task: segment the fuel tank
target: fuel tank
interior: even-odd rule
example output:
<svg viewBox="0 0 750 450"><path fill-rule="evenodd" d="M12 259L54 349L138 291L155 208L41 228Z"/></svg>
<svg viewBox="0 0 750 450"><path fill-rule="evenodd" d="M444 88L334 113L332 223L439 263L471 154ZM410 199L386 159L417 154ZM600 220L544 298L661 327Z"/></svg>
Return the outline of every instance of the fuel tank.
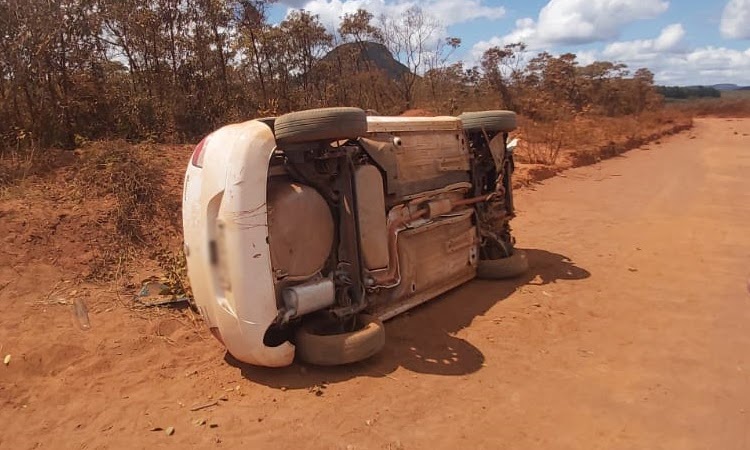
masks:
<svg viewBox="0 0 750 450"><path fill-rule="evenodd" d="M272 266L275 272L289 280L309 278L319 272L323 267L331 251L334 237L334 224L330 209L322 196L312 187L285 179L270 181L268 185L268 216L269 238Z"/></svg>

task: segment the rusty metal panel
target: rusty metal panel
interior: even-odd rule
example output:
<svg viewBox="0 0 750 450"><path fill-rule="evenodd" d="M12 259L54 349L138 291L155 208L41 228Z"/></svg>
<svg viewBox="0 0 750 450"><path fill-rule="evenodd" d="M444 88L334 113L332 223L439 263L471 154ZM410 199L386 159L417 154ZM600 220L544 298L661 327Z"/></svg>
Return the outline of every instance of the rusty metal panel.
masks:
<svg viewBox="0 0 750 450"><path fill-rule="evenodd" d="M388 133L371 133L368 138L360 139L361 144L374 161L386 174L386 189L389 196L387 204L397 204L400 197L439 188L449 184L470 181L470 155L462 130L432 130L430 131L395 131Z"/></svg>
<svg viewBox="0 0 750 450"><path fill-rule="evenodd" d="M401 267L401 282L397 287L383 291L371 297L373 304L372 312L382 318L386 319L430 299L471 279L475 276L478 240L476 227L472 224L470 212L462 215L441 220L413 229L403 231L399 236L398 244Z"/></svg>

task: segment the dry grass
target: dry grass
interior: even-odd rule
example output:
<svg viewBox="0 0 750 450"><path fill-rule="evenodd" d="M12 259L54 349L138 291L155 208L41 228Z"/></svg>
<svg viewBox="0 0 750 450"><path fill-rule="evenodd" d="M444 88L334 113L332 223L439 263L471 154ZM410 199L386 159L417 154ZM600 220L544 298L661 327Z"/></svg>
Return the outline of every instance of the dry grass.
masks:
<svg viewBox="0 0 750 450"><path fill-rule="evenodd" d="M516 153L517 161L521 163L563 167L588 163L617 154L656 139L661 136L688 128L692 122L691 118L681 111L665 109L657 112L649 112L638 115L611 118L605 117L577 116L565 121L543 122L536 122L521 118L519 135L521 143Z"/></svg>
<svg viewBox="0 0 750 450"><path fill-rule="evenodd" d="M546 179L567 168L595 163L604 159L618 155L628 150L659 139L663 136L672 134L688 129L692 126L692 117L681 111L670 109L665 109L660 111L641 114L636 116L610 117L593 117L579 116L566 121L536 123L524 118L520 118L520 128L516 134L521 140L515 153L517 165L513 178L515 186L528 185Z"/></svg>
<svg viewBox="0 0 750 450"><path fill-rule="evenodd" d="M55 168L63 165L72 158L69 152L53 149L40 149L35 142L24 137L20 137L11 141L0 141L0 195L10 188L22 185L28 178L44 176Z"/></svg>
<svg viewBox="0 0 750 450"><path fill-rule="evenodd" d="M0 187L6 188L25 180L35 165L35 154L34 150L27 152L19 152L15 150L0 153Z"/></svg>
<svg viewBox="0 0 750 450"><path fill-rule="evenodd" d="M722 93L722 98L696 99L670 102L669 109L677 110L695 117L750 117L750 91L734 91Z"/></svg>
<svg viewBox="0 0 750 450"><path fill-rule="evenodd" d="M89 279L107 281L126 276L133 260L146 261L155 261L166 274L175 292L188 293L185 280L183 257L179 255L179 245L174 242L180 228L180 197L167 183L169 161L164 159L164 147L148 144L135 145L119 140L89 143L77 151L78 159L71 185L73 196L84 202L96 201L107 206L108 212L106 219L98 224L102 234L106 235L106 240L100 243L98 256L91 261Z"/></svg>
<svg viewBox="0 0 750 450"><path fill-rule="evenodd" d="M155 147L145 145L133 146L122 140L106 142L98 142L85 146L80 152L80 163L75 181L79 189L78 194L88 196L110 196L115 200L112 215L117 233L130 243L145 243L146 227L150 222L149 217L153 217L156 213L155 209L159 207L158 199L162 197L161 182L164 176L163 170L152 162L156 153Z"/></svg>
<svg viewBox="0 0 750 450"><path fill-rule="evenodd" d="M522 120L522 134L524 139L518 152L516 153L519 157L520 162L534 164L555 165L563 148L574 144L576 132L578 128L573 121L567 122L556 121L552 122L535 122Z"/></svg>
<svg viewBox="0 0 750 450"><path fill-rule="evenodd" d="M134 255L131 247L118 244L114 239L113 241L101 244L97 257L90 260L88 264L89 272L85 278L91 281L103 282L119 280L125 275L127 268L133 259Z"/></svg>
<svg viewBox="0 0 750 450"><path fill-rule="evenodd" d="M192 293L187 274L187 262L183 250L173 251L165 249L155 255L157 261L164 274L161 281L170 288L170 294L180 297L192 297Z"/></svg>

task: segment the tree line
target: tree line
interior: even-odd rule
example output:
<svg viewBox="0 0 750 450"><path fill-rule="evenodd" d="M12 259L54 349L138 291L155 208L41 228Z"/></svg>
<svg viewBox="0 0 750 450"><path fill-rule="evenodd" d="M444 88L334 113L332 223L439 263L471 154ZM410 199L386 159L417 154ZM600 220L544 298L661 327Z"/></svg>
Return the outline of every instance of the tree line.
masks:
<svg viewBox="0 0 750 450"><path fill-rule="evenodd" d="M717 89L713 87L701 86L691 86L687 87L671 86L657 86L656 88L657 92L666 98L671 99L707 98L721 98L721 92Z"/></svg>
<svg viewBox="0 0 750 450"><path fill-rule="evenodd" d="M302 109L329 106L354 106L394 115L409 109L422 108L446 115L474 109L509 108L541 121L561 120L579 114L625 115L660 107L661 99L653 87L653 75L645 68L631 73L625 65L599 61L582 66L572 53L557 56L547 53L531 55L522 43L487 48L475 66L452 61L453 52L462 44L459 37L439 36L443 26L417 6L398 17L375 17L364 9L344 16L335 33L327 30L316 16L302 10L294 11L278 24L268 19L269 0L3 0L0 4L0 128L3 150L28 145L73 148L83 140L121 137L133 141L190 142L223 124Z"/></svg>

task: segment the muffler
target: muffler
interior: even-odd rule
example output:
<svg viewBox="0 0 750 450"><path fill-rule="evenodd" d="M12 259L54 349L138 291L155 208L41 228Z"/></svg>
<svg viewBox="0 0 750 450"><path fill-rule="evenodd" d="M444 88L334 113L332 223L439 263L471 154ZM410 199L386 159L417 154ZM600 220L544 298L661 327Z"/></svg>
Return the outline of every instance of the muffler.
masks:
<svg viewBox="0 0 750 450"><path fill-rule="evenodd" d="M285 288L282 293L282 297L285 305L286 311L283 317L283 321L287 322L291 319L331 306L335 303L335 288L333 280L329 278L321 278Z"/></svg>

